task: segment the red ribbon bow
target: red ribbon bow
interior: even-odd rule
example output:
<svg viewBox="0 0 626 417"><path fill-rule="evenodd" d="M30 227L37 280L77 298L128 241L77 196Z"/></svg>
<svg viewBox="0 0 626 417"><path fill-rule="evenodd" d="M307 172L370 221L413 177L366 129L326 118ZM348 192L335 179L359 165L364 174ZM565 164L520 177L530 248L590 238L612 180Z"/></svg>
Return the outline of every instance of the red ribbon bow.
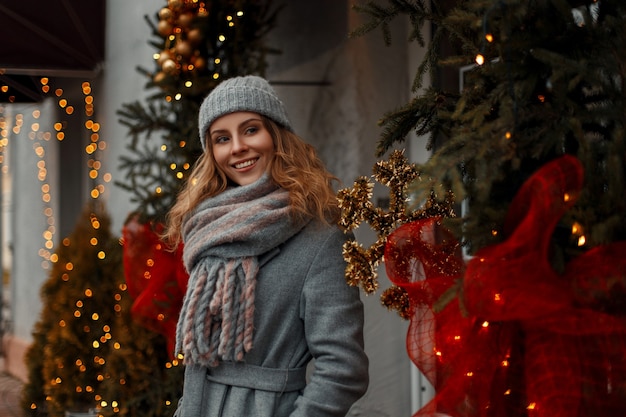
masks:
<svg viewBox="0 0 626 417"><path fill-rule="evenodd" d="M139 223L136 218L131 218L124 226L122 231L124 240L123 261L127 285L129 293L134 300L131 312L135 320L141 325L165 337L170 355L173 359L176 333L176 326L188 280L188 275L182 263L182 244L178 247L177 251L171 252L160 239L152 223Z"/></svg>
<svg viewBox="0 0 626 417"><path fill-rule="evenodd" d="M558 221L575 202L583 186L583 168L574 156L563 156L545 165L526 181L511 204L505 223L505 242L481 249L463 268L461 257L451 255L452 238L446 235L441 244L425 238L427 232L431 234L438 219L428 219L403 225L390 235L385 250L386 270L391 281L408 292L414 313L407 337L408 354L437 390L436 398L415 415L431 415L436 412L457 416L523 416L554 417L626 415L626 319L603 309L602 300L608 298L615 289L623 291L626 280L626 241L593 248L569 262L561 275L554 270L549 260L551 238ZM457 299L439 311L434 311L435 302L461 279L463 315Z"/></svg>

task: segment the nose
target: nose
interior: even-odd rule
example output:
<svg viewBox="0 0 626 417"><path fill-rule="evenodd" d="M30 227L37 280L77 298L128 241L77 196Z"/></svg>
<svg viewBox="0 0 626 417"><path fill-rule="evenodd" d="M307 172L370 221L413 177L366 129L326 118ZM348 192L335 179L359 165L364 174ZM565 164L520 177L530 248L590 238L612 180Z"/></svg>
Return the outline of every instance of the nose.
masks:
<svg viewBox="0 0 626 417"><path fill-rule="evenodd" d="M235 154L247 151L248 147L244 140L239 135L235 135L232 139L232 147L231 151L234 155Z"/></svg>

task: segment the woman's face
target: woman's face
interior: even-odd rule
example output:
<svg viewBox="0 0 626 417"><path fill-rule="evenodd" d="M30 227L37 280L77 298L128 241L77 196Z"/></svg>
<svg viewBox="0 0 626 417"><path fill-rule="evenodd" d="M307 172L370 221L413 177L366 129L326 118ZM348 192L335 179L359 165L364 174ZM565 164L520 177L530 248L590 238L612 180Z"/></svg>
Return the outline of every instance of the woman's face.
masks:
<svg viewBox="0 0 626 417"><path fill-rule="evenodd" d="M235 112L220 117L213 122L209 129L207 146L211 146L214 159L217 165L231 181L239 185L248 185L259 179L267 170L275 151L273 140L270 134L265 127L260 114L249 112Z"/></svg>

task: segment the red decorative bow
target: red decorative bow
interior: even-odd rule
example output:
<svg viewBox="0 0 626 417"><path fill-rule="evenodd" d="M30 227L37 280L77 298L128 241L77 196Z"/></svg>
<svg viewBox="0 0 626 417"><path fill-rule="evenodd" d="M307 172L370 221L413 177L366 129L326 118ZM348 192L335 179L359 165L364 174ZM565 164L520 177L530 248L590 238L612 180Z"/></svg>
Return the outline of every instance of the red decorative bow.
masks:
<svg viewBox="0 0 626 417"><path fill-rule="evenodd" d="M431 415L436 412L457 416L502 416L573 417L626 414L626 319L607 310L601 300L610 298L611 291L623 290L626 279L626 242L617 242L591 249L567 264L564 273L557 273L549 263L550 241L557 223L575 201L583 186L583 170L579 161L571 156L564 156L543 166L524 184L511 204L504 227L507 238L502 243L481 249L463 268L460 258L450 256L451 238L425 239L426 233L432 233L438 218L403 225L390 235L385 250L386 269L391 281L408 291L414 313L407 338L408 354L436 388L437 394L434 400L416 415ZM433 307L441 296L459 283L463 310L457 300L436 311Z"/></svg>
<svg viewBox="0 0 626 417"><path fill-rule="evenodd" d="M176 326L187 284L188 276L182 262L182 245L174 252L169 251L159 237L152 223L139 223L136 218L131 218L122 229L124 242L123 259L127 285L129 293L134 300L131 312L137 322L147 328L164 336L167 341L168 351L173 358L176 333Z"/></svg>

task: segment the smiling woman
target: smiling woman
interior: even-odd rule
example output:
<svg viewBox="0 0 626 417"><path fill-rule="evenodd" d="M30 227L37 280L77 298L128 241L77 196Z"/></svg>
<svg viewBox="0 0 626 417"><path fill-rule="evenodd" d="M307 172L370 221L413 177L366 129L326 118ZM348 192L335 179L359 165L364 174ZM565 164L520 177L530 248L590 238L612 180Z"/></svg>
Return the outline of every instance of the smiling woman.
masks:
<svg viewBox="0 0 626 417"><path fill-rule="evenodd" d="M190 277L177 328L176 354L183 354L186 367L183 394L176 415L180 417L210 417L239 415L265 417L308 416L343 417L369 386L368 359L364 351L363 329L364 313L358 289L345 283L342 245L349 236L337 226L339 211L333 184L335 177L327 171L314 149L294 133L282 103L265 79L255 76L230 78L216 87L203 102L199 114L199 132L204 151L169 215L165 239L174 245L184 242L183 260ZM314 358L314 367L307 381L307 367Z"/></svg>

